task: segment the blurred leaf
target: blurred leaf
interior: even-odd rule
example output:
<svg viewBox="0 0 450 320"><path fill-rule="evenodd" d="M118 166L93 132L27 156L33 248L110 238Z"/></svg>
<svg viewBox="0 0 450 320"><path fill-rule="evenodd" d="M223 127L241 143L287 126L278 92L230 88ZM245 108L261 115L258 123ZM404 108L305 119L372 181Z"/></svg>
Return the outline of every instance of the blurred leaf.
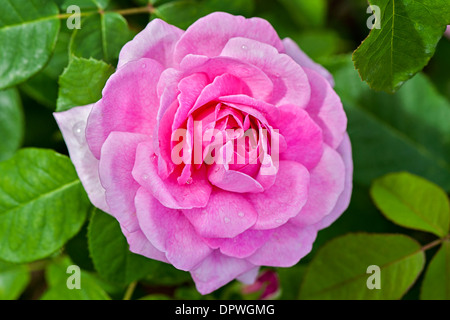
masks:
<svg viewBox="0 0 450 320"><path fill-rule="evenodd" d="M253 0L248 0L244 1L240 0L230 0L226 1L220 0L182 0L178 1L168 2L157 7L154 13L156 17L160 18L171 24L172 24L182 29L186 29L193 23L200 18L213 12L220 11L226 12L237 15L250 16L254 9L254 4Z"/></svg>
<svg viewBox="0 0 450 320"><path fill-rule="evenodd" d="M26 265L18 265L0 261L0 300L14 300L18 298L27 286L30 280L30 277L28 269Z"/></svg>
<svg viewBox="0 0 450 320"><path fill-rule="evenodd" d="M353 60L363 80L367 81L373 89L394 92L406 81L423 68L434 54L438 42L444 32L446 24L450 24L450 7L447 0L435 0L431 1L421 0L412 1L376 0L370 0L370 4L379 6L381 10L381 29L372 29L369 35L354 53Z"/></svg>
<svg viewBox="0 0 450 320"><path fill-rule="evenodd" d="M58 79L61 74L68 63L68 50L70 35L68 32L61 32L58 39L53 55L46 67L37 74L20 85L20 89L32 98L36 100L43 105L55 111L58 92Z"/></svg>
<svg viewBox="0 0 450 320"><path fill-rule="evenodd" d="M424 279L422 283L421 294L420 298L423 300L450 300L450 244L449 240L445 240L442 245L431 261L426 271Z"/></svg>
<svg viewBox="0 0 450 320"><path fill-rule="evenodd" d="M387 218L400 226L433 233L440 237L447 235L450 227L450 207L448 198L445 192L438 186L424 179L406 172L396 173L386 175L374 181L370 193L376 205Z"/></svg>
<svg viewBox="0 0 450 320"><path fill-rule="evenodd" d="M75 29L73 33L69 49L72 54L78 57L89 58L93 58L99 60L103 60L111 64L115 65L119 56L120 51L126 42L132 39L132 34L124 17L119 14L112 12L108 12L103 14L93 14L81 20L81 29Z"/></svg>
<svg viewBox="0 0 450 320"><path fill-rule="evenodd" d="M59 257L49 264L46 270L46 277L49 288L40 299L45 300L109 300L110 298L94 278L88 273L82 270L80 273L80 289L69 289L67 286L67 280L73 273L67 273L67 267L73 264L67 257Z"/></svg>
<svg viewBox="0 0 450 320"><path fill-rule="evenodd" d="M300 289L300 285L305 273L306 269L307 269L306 265L299 264L290 268L277 268L276 271L279 278L280 283L281 293L280 299L285 300L293 300L298 299Z"/></svg>
<svg viewBox="0 0 450 320"><path fill-rule="evenodd" d="M85 223L79 232L71 239L66 243L65 247L65 251L74 263L79 266L83 269L89 271L94 271L95 269L89 252L87 234L88 230L88 223ZM96 210L93 206L90 213Z"/></svg>
<svg viewBox="0 0 450 320"><path fill-rule="evenodd" d="M423 268L425 261L425 256L419 244L413 239L403 235L377 234L349 234L332 240L322 247L309 265L302 284L300 295L300 299L329 299L350 300L359 299L366 300L379 299L388 300L401 298L416 280ZM380 267L380 277L381 289L371 289L367 288L367 282L371 274L366 271L371 264Z"/></svg>
<svg viewBox="0 0 450 320"><path fill-rule="evenodd" d="M161 294L150 294L152 295L148 295L141 298L138 300L172 300L171 298L165 295Z"/></svg>
<svg viewBox="0 0 450 320"><path fill-rule="evenodd" d="M419 74L405 84L400 91L393 95L374 92L360 79L349 58L346 56L341 59L334 58L324 65L333 73L336 84L335 89L342 101L348 118L348 131L353 145L354 175L354 181L362 185L369 186L372 180L390 172L401 171L407 171L423 177L441 186L445 191L450 191L450 132L449 122L450 116L450 103L440 95L424 75Z"/></svg>
<svg viewBox="0 0 450 320"><path fill-rule="evenodd" d="M339 53L348 51L349 48L347 43L342 39L340 37L338 33L332 30L307 30L304 32L298 33L293 39L297 42L303 51L310 57L314 60L316 60L324 57L328 57Z"/></svg>
<svg viewBox="0 0 450 320"><path fill-rule="evenodd" d="M81 10L94 9L105 9L108 5L110 1L111 0L63 0L63 1L60 7L63 11L67 11L67 8L72 5L76 5L76 6L80 7Z"/></svg>
<svg viewBox="0 0 450 320"><path fill-rule="evenodd" d="M21 145L24 134L24 118L21 100L19 95L16 89L7 89L9 90L0 91L0 136L2 139L0 146L0 161L10 158Z"/></svg>
<svg viewBox="0 0 450 320"><path fill-rule="evenodd" d="M36 149L21 149L13 158L0 163L0 227L0 258L7 261L20 263L33 261L48 256L63 246L65 242L76 234L83 224L90 204L69 158L50 150Z"/></svg>
<svg viewBox="0 0 450 320"><path fill-rule="evenodd" d="M299 27L320 27L324 26L326 18L327 10L327 0L313 0L315 1L307 0L279 0L285 7L287 12L293 19Z"/></svg>
<svg viewBox="0 0 450 320"><path fill-rule="evenodd" d="M58 18L58 8L52 1L42 0L0 0L0 43L0 89L2 89L16 85L35 74L42 69L50 58L52 52L55 46L60 26L60 22Z"/></svg>
<svg viewBox="0 0 450 320"><path fill-rule="evenodd" d="M103 61L99 61L94 59L88 59L73 57L68 66L64 71L59 80L59 94L57 102L57 112L65 111L73 107L81 106L97 102L102 96L102 90L107 80L114 72L114 68Z"/></svg>
<svg viewBox="0 0 450 320"><path fill-rule="evenodd" d="M140 279L153 272L154 267L157 262L140 255L135 254L130 251L127 241L121 231L120 226L116 219L109 215L99 210L95 210L90 222L88 230L88 237L89 249L96 269L102 277L110 281L122 284L127 284Z"/></svg>

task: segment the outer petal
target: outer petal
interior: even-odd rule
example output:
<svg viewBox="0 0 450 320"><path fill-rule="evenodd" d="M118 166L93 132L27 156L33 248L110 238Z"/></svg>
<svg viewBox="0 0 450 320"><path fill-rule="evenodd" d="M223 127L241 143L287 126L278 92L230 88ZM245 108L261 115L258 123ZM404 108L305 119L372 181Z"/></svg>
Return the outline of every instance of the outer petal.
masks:
<svg viewBox="0 0 450 320"><path fill-rule="evenodd" d="M346 134L341 144L337 150L342 157L345 167L345 181L344 190L339 197L335 206L331 212L321 221L316 224L318 230L325 228L332 224L347 208L350 202L351 198L352 189L353 167L352 155L351 144L350 140L347 134Z"/></svg>
<svg viewBox="0 0 450 320"><path fill-rule="evenodd" d="M317 234L317 232L314 227L300 228L290 223L286 223L286 224L276 229L271 238L259 249L251 256L246 259L253 264L260 265L283 267L289 267L295 265L302 258L308 254L311 250Z"/></svg>
<svg viewBox="0 0 450 320"><path fill-rule="evenodd" d="M177 268L182 270L189 271L209 255L212 251L203 240L199 237L190 223L179 210L175 210L165 207L148 192L144 188L140 188L137 193L136 202L137 215L142 231L156 249L166 253L167 260Z"/></svg>
<svg viewBox="0 0 450 320"><path fill-rule="evenodd" d="M311 69L317 72L329 82L332 87L334 87L334 80L331 74L323 67L319 64L315 63L309 56L307 56L293 40L289 38L286 38L282 41L284 46L286 54L292 57L300 66Z"/></svg>
<svg viewBox="0 0 450 320"><path fill-rule="evenodd" d="M311 85L311 99L306 109L306 110L314 121L322 128L324 141L333 148L336 149L340 144L345 134L347 126L347 118L342 105L340 98L326 80L321 75L314 71L309 69L305 69Z"/></svg>
<svg viewBox="0 0 450 320"><path fill-rule="evenodd" d="M58 124L63 136L69 152L70 157L76 169L78 175L93 205L106 212L109 212L109 208L106 202L105 195L105 191L100 182L98 171L98 161L93 155L89 149L85 136L86 122L94 104L73 108L65 112L53 113Z"/></svg>
<svg viewBox="0 0 450 320"><path fill-rule="evenodd" d="M240 194L223 191L219 189L214 189L211 195L207 206L202 209L183 210L183 212L193 225L198 234L207 238L232 238L243 232L253 226L257 217L257 213L252 205Z"/></svg>
<svg viewBox="0 0 450 320"><path fill-rule="evenodd" d="M248 285L253 284L256 280L258 276L260 267L256 267L248 271L237 277L237 281L238 280L243 283Z"/></svg>
<svg viewBox="0 0 450 320"><path fill-rule="evenodd" d="M101 182L106 191L106 200L110 208L109 212L119 221L122 226L130 232L134 232L140 228L135 217L136 211L134 203L134 199L137 191L140 187L131 174L134 166L136 154L136 149L139 143L148 140L147 136L139 134L116 132L112 132L103 145L99 165L99 173Z"/></svg>
<svg viewBox="0 0 450 320"><path fill-rule="evenodd" d="M126 44L122 49L119 57L118 68L122 67L126 63L144 58L150 58L155 60L167 68L174 65L173 57L173 53L175 45L184 32L184 31L159 19L154 19L149 23L145 29L136 35L134 39Z"/></svg>
<svg viewBox="0 0 450 320"><path fill-rule="evenodd" d="M87 141L92 152L97 159L99 158L102 145L108 136L113 131L139 133L146 134L152 136L156 126L156 117L159 105L159 101L156 91L156 86L160 75L162 71L162 66L154 60L150 59L139 59L141 60L131 62L116 71L107 82L103 92L103 98L95 104L88 120L88 125L86 131Z"/></svg>
<svg viewBox="0 0 450 320"><path fill-rule="evenodd" d="M261 193L249 194L245 197L251 202L258 212L258 219L253 227L254 229L263 230L276 228L284 224L298 213L305 204L308 197L309 180L310 178L307 169L302 165L296 162L290 161L280 161L278 174L274 185L269 189Z"/></svg>
<svg viewBox="0 0 450 320"><path fill-rule="evenodd" d="M334 150L328 146L325 146L323 155L320 161L314 169L310 171L310 185L308 198L307 202L297 216L290 220L298 226L305 227L318 222L331 212L344 189L345 175L346 175L344 163L340 155Z"/></svg>
<svg viewBox="0 0 450 320"><path fill-rule="evenodd" d="M238 277L242 276L247 277L246 273L255 268L255 265L252 264L243 259L239 259L225 256L216 250L194 269L191 272L194 281L199 292L204 295L212 292Z"/></svg>
<svg viewBox="0 0 450 320"><path fill-rule="evenodd" d="M153 151L152 142L147 142L139 145L136 154L136 161L132 173L136 181L147 190L166 207L174 209L200 207L204 207L208 202L212 188L206 178L205 172L200 170L195 171L192 176L193 179L191 184L179 185L176 179L168 178L163 180L158 176L157 158Z"/></svg>
<svg viewBox="0 0 450 320"><path fill-rule="evenodd" d="M166 257L165 254L154 247L145 236L143 232L139 229L134 232L130 233L122 226L121 227L122 231L125 236L130 247L129 246L130 251L137 254L142 255L148 258L168 263L169 262Z"/></svg>
<svg viewBox="0 0 450 320"><path fill-rule="evenodd" d="M284 48L280 39L273 27L266 20L259 18L253 18L247 19L241 16L236 16L221 12L215 12L198 20L187 29L175 47L175 58L179 63L187 54L194 54L205 55L211 57L218 56L228 40L234 37L243 37L253 39L274 46L278 51L283 52Z"/></svg>
<svg viewBox="0 0 450 320"><path fill-rule="evenodd" d="M307 168L310 169L314 168L322 157L323 147L322 130L311 118L305 110L293 105L286 105L280 108L280 117L277 125L287 144L287 150L280 155L280 159L296 161L302 164Z"/></svg>
<svg viewBox="0 0 450 320"><path fill-rule="evenodd" d="M246 38L234 38L229 40L221 53L221 56L227 56L241 60L256 66L266 73L272 81L274 85L273 96L269 102L275 105L294 104L304 108L310 99L310 86L306 75L302 68L290 57L285 54L280 54L273 46L257 41Z"/></svg>

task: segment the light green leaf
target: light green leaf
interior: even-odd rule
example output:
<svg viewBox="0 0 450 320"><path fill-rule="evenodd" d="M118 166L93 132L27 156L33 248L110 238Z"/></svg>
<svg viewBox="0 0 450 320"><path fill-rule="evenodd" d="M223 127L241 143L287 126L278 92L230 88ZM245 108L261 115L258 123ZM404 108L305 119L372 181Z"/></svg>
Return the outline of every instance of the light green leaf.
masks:
<svg viewBox="0 0 450 320"><path fill-rule="evenodd" d="M43 300L110 300L110 298L92 275L80 269L80 289L69 289L67 285L67 281L74 273L67 273L67 267L74 264L66 257L59 257L53 261L48 266L46 270L46 277L49 288L40 299Z"/></svg>
<svg viewBox="0 0 450 320"><path fill-rule="evenodd" d="M157 17L180 28L185 29L200 18L213 12L220 11L247 16L250 16L254 10L254 0L248 0L244 1L240 0L231 0L227 1L219 0L181 0L177 1L169 2L162 4L155 9L154 14Z"/></svg>
<svg viewBox="0 0 450 320"><path fill-rule="evenodd" d="M422 283L420 299L425 300L450 300L450 240L445 240L442 245L431 261L426 271L424 279Z"/></svg>
<svg viewBox="0 0 450 320"><path fill-rule="evenodd" d="M22 141L24 133L24 118L21 101L20 97L16 89L7 89L9 90L0 91L0 136L3 140L0 144L0 161L10 158L19 147Z"/></svg>
<svg viewBox="0 0 450 320"><path fill-rule="evenodd" d="M28 269L26 265L18 265L0 261L0 300L14 300L18 298L26 287L30 281L30 277Z"/></svg>
<svg viewBox="0 0 450 320"><path fill-rule="evenodd" d="M349 57L345 56L341 60L335 58L325 65L333 73L336 84L335 89L342 101L348 118L348 131L353 145L354 175L354 181L364 186L369 186L373 180L387 173L398 171L407 171L425 178L439 185L446 191L450 191L450 128L448 120L450 116L450 103L438 93L429 80L424 75L419 74L405 84L400 91L393 95L371 90L359 77Z"/></svg>
<svg viewBox="0 0 450 320"><path fill-rule="evenodd" d="M132 39L132 34L124 17L119 14L112 12L108 12L103 14L92 14L81 20L81 29L74 30L70 45L70 52L77 57L92 58L99 60L103 60L114 65L117 61L120 51L126 42Z"/></svg>
<svg viewBox="0 0 450 320"><path fill-rule="evenodd" d="M69 6L74 5L78 6L82 10L95 9L99 9L104 10L109 4L110 0L64 0L62 4L61 5L61 9L65 11L66 11Z"/></svg>
<svg viewBox="0 0 450 320"><path fill-rule="evenodd" d="M35 74L42 69L50 58L52 52L55 46L60 26L60 22L58 16L58 8L52 1L42 0L0 0L0 72L0 89L2 89L16 85Z"/></svg>
<svg viewBox="0 0 450 320"><path fill-rule="evenodd" d="M300 292L300 299L309 299L372 300L385 299L383 300L400 299L415 281L422 270L425 262L425 256L419 244L414 240L404 235L374 234L359 234L350 234L333 239L320 249L309 265ZM369 277L373 276L372 272L367 273L368 266L377 265L380 269L380 289L369 289L367 284Z"/></svg>
<svg viewBox="0 0 450 320"><path fill-rule="evenodd" d="M73 107L86 105L97 102L102 96L102 90L107 80L114 72L114 68L104 62L93 59L88 59L73 57L68 66L64 71L59 80L59 94L57 102L57 112L65 111Z"/></svg>
<svg viewBox="0 0 450 320"><path fill-rule="evenodd" d="M423 68L434 54L438 42L444 32L446 24L450 24L450 7L447 0L369 0L372 5L380 6L381 12L381 29L372 29L369 35L354 53L353 60L363 80L367 81L373 89L394 92L406 81Z"/></svg>
<svg viewBox="0 0 450 320"><path fill-rule="evenodd" d="M450 206L448 198L445 192L438 186L424 179L406 172L388 174L376 180L375 180L370 191L372 198L377 206L388 219L401 226L414 229L433 233L440 237L447 235L450 227Z"/></svg>
<svg viewBox="0 0 450 320"><path fill-rule="evenodd" d="M129 250L129 246L126 239L122 233L119 224L115 218L99 210L96 210L91 218L88 230L88 238L89 248L94 265L100 276L107 280L117 283L124 284L128 284L132 282L143 278L152 272L158 262L133 253Z"/></svg>
<svg viewBox="0 0 450 320"><path fill-rule="evenodd" d="M84 222L90 204L71 162L67 157L50 150L38 149L22 149L11 159L0 163L0 222L0 259L17 263L33 261L48 256L63 246L67 240L74 236L80 229Z"/></svg>
<svg viewBox="0 0 450 320"><path fill-rule="evenodd" d="M325 22L327 11L327 4L326 0L317 0L313 1L309 0L279 0L285 7L288 13L293 19L299 27L322 27Z"/></svg>

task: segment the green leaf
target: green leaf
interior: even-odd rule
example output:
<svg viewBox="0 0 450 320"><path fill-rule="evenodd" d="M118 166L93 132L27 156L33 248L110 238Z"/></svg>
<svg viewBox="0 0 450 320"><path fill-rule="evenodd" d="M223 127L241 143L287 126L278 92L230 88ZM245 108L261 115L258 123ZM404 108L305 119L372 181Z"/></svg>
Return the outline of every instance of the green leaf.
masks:
<svg viewBox="0 0 450 320"><path fill-rule="evenodd" d="M61 9L65 11L67 11L68 6L74 5L78 6L82 10L95 9L99 9L104 10L109 4L110 0L64 0L62 4L61 5Z"/></svg>
<svg viewBox="0 0 450 320"><path fill-rule="evenodd" d="M450 191L450 138L450 127L447 122L450 117L450 103L438 93L429 80L424 75L419 74L405 84L402 89L393 95L371 90L359 77L349 57L345 56L341 59L332 59L325 66L333 73L336 84L335 89L342 101L348 118L348 131L353 145L354 175L354 181L364 186L370 186L373 180L387 173L398 171L407 171L425 178L439 185L446 191Z"/></svg>
<svg viewBox="0 0 450 320"><path fill-rule="evenodd" d="M92 275L80 269L80 289L69 289L67 286L67 281L69 277L73 275L73 273L67 273L67 267L74 264L66 257L59 257L50 263L46 270L46 277L49 288L40 299L43 300L110 300L110 298Z"/></svg>
<svg viewBox="0 0 450 320"><path fill-rule="evenodd" d="M280 283L281 293L280 300L293 300L297 299L299 294L300 288L300 284L304 276L306 269L306 265L299 264L290 268L277 268L276 270Z"/></svg>
<svg viewBox="0 0 450 320"><path fill-rule="evenodd" d="M213 12L220 11L227 12L233 14L238 14L246 16L250 16L254 10L254 0L249 0L245 1L239 0L231 0L227 1L219 0L182 0L180 1L176 1L165 3L157 7L154 12L155 16L164 20L170 24L172 24L180 28L185 29L200 18Z"/></svg>
<svg viewBox="0 0 450 320"><path fill-rule="evenodd" d="M50 150L36 149L22 149L11 159L0 163L0 222L0 258L7 261L19 263L32 261L43 258L51 254L63 246L67 240L74 236L80 229L85 219L90 204L69 158Z"/></svg>
<svg viewBox="0 0 450 320"><path fill-rule="evenodd" d="M37 74L20 85L20 89L33 99L52 110L55 110L58 93L58 81L59 77L67 65L69 60L68 51L70 36L69 32L61 32L58 39L53 55L46 67Z"/></svg>
<svg viewBox="0 0 450 320"><path fill-rule="evenodd" d="M116 64L120 51L126 42L132 39L132 34L124 17L119 14L112 12L108 12L103 14L92 14L81 21L81 29L74 30L71 41L69 50L75 56L89 59L91 57L98 60L103 60L114 65Z"/></svg>
<svg viewBox="0 0 450 320"><path fill-rule="evenodd" d="M401 226L414 229L433 233L440 237L445 237L448 233L450 225L450 206L448 198L445 192L438 186L424 179L406 172L388 174L376 180L375 180L370 191L372 198L379 209L388 219Z"/></svg>
<svg viewBox="0 0 450 320"><path fill-rule="evenodd" d="M129 250L129 246L126 239L122 233L119 224L115 218L99 210L96 210L91 218L88 230L88 238L89 248L94 265L101 277L113 282L123 284L128 284L136 280L142 279L153 271L154 267L158 262L133 253Z"/></svg>
<svg viewBox="0 0 450 320"><path fill-rule="evenodd" d="M327 12L327 4L326 0L317 0L313 1L309 0L279 0L285 7L288 13L293 19L299 27L322 27L325 23L326 16Z"/></svg>
<svg viewBox="0 0 450 320"><path fill-rule="evenodd" d="M406 236L398 234L368 234L359 233L350 234L331 240L320 249L309 265L300 292L300 299L334 299L347 300L360 299L364 300L381 299L400 299L415 281L422 270L425 262L425 256L419 244L414 240ZM373 273L367 273L368 267L376 264L380 269L380 289L369 289L367 283Z"/></svg>
<svg viewBox="0 0 450 320"><path fill-rule="evenodd" d="M450 244L449 240L445 240L442 245L431 261L427 269L422 285L420 298L423 300L450 300Z"/></svg>
<svg viewBox="0 0 450 320"><path fill-rule="evenodd" d="M58 16L58 8L52 1L42 0L0 0L0 35L0 89L2 89L16 85L35 74L42 69L50 58L52 52L55 46L60 26L60 22Z"/></svg>
<svg viewBox="0 0 450 320"><path fill-rule="evenodd" d="M0 261L0 300L14 300L18 298L27 286L30 280L30 277L28 269L26 265L18 265Z"/></svg>
<svg viewBox="0 0 450 320"><path fill-rule="evenodd" d="M24 135L24 118L21 101L20 97L16 89L7 89L9 90L0 91L0 136L2 139L2 143L0 143L0 161L10 158L20 146Z"/></svg>
<svg viewBox="0 0 450 320"><path fill-rule="evenodd" d="M86 105L97 102L102 96L102 90L107 80L114 72L114 68L104 62L93 59L88 59L73 57L68 66L64 71L59 80L59 94L57 102L57 112L65 111L73 107Z"/></svg>
<svg viewBox="0 0 450 320"><path fill-rule="evenodd" d="M370 0L370 4L379 6L381 10L381 29L372 29L369 35L354 53L353 60L363 80L367 81L372 89L394 92L406 81L423 68L434 54L438 42L444 32L446 25L450 23L450 7L447 0Z"/></svg>

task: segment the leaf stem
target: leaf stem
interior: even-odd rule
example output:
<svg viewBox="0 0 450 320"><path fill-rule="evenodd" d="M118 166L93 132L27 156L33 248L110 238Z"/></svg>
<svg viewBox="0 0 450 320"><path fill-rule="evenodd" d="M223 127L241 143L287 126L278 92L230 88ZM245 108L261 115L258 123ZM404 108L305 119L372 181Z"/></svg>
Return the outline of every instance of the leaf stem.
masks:
<svg viewBox="0 0 450 320"><path fill-rule="evenodd" d="M431 242L425 245L420 249L423 251L425 251L430 249L440 244L445 241L450 239L450 235L448 235L444 237Z"/></svg>
<svg viewBox="0 0 450 320"><path fill-rule="evenodd" d="M128 286L124 296L123 300L130 300L137 285L137 281L133 281L135 282L130 283L130 285Z"/></svg>

